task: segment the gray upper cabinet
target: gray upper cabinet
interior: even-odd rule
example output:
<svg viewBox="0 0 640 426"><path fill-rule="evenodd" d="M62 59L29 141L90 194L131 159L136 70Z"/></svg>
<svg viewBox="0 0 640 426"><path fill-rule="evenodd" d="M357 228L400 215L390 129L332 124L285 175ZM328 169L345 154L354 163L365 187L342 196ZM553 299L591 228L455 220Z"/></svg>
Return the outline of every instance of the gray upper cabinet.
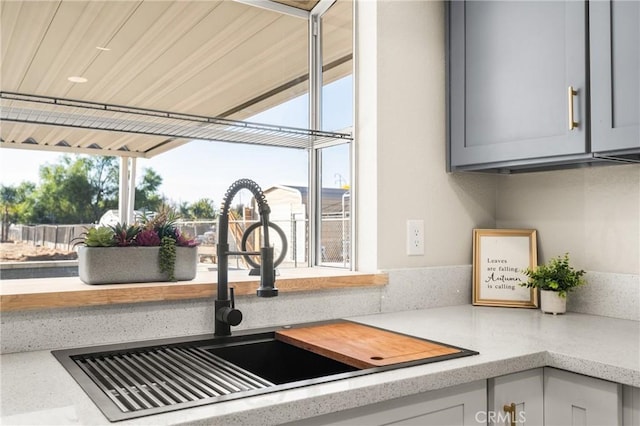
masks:
<svg viewBox="0 0 640 426"><path fill-rule="evenodd" d="M592 132L592 151L599 152L640 148L640 1L594 1L589 4L590 40L591 100Z"/></svg>
<svg viewBox="0 0 640 426"><path fill-rule="evenodd" d="M586 3L577 1L557 2L454 1L450 3L450 114L451 166L494 163L571 154L586 153L586 128L585 124L586 100ZM576 126L570 131L568 123L571 103ZM574 96L567 96L570 85L578 93Z"/></svg>
<svg viewBox="0 0 640 426"><path fill-rule="evenodd" d="M640 1L576 1L452 1L448 3L449 150L449 170L506 171L549 168L587 162L600 161L604 158L636 162L640 160Z"/></svg>

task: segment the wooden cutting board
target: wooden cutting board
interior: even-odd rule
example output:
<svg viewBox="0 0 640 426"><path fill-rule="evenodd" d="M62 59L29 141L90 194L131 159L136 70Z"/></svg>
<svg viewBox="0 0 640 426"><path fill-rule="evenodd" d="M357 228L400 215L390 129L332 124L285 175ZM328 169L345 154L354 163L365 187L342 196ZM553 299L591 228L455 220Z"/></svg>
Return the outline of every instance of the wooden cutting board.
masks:
<svg viewBox="0 0 640 426"><path fill-rule="evenodd" d="M418 360L461 352L459 349L380 329L360 324L347 322L342 322L315 326L287 329L276 332L276 339L333 359L360 369L389 365L404 362Z"/></svg>

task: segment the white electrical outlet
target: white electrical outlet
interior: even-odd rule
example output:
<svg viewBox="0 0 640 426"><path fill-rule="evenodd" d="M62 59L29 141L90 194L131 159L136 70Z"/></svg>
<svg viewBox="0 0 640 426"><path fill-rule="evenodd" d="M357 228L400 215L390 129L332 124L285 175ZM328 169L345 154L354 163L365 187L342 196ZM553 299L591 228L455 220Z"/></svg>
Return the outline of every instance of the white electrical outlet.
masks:
<svg viewBox="0 0 640 426"><path fill-rule="evenodd" d="M414 255L424 255L424 220L407 220L407 255L413 256Z"/></svg>

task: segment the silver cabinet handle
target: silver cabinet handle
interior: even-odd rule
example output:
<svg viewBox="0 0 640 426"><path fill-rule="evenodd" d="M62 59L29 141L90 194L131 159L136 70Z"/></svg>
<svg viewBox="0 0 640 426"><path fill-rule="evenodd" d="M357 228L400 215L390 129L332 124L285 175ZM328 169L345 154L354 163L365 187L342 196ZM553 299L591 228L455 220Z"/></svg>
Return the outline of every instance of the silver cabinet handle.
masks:
<svg viewBox="0 0 640 426"><path fill-rule="evenodd" d="M578 92L577 90L574 90L573 86L568 86L568 99L569 121L569 131L579 127L579 123L576 121L574 121L574 96L577 96Z"/></svg>

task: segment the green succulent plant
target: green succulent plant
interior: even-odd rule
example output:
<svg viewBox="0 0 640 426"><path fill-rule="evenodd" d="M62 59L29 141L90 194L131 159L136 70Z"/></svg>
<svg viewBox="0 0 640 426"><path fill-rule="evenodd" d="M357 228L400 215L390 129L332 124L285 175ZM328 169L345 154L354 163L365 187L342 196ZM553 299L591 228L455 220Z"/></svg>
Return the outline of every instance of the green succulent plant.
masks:
<svg viewBox="0 0 640 426"><path fill-rule="evenodd" d="M540 265L536 268L527 268L521 272L529 278L528 282L519 285L530 288L537 288L557 292L560 297L566 297L567 293L577 287L585 284L583 277L585 270L575 270L569 263L569 254L565 252L564 256L560 256L551 259L546 264Z"/></svg>
<svg viewBox="0 0 640 426"><path fill-rule="evenodd" d="M175 281L176 246L193 247L197 245L196 240L180 232L177 223L179 216L173 209L167 206L162 206L156 216L144 215L139 222L132 225L121 223L107 227L101 227L91 228L84 233L75 244L83 244L89 247L124 247L131 246L160 247L158 260L161 273L166 273L168 280Z"/></svg>
<svg viewBox="0 0 640 426"><path fill-rule="evenodd" d="M166 236L162 238L161 243L159 255L159 263L160 271L167 274L168 281L175 281L175 272L176 250L176 240L170 237Z"/></svg>
<svg viewBox="0 0 640 426"><path fill-rule="evenodd" d="M131 225L129 226L125 223L121 224L119 223L110 227L113 231L114 235L115 245L122 247L127 246L135 245L135 240L137 236L142 230L140 226L136 225Z"/></svg>
<svg viewBox="0 0 640 426"><path fill-rule="evenodd" d="M158 213L152 218L148 219L145 215L142 219L142 226L146 229L151 229L155 231L160 239L166 237L170 237L177 241L178 233L176 223L180 216L173 209L163 204L159 209Z"/></svg>
<svg viewBox="0 0 640 426"><path fill-rule="evenodd" d="M88 229L84 235L84 244L89 247L109 247L115 245L115 236L114 232L111 228L107 227L97 227Z"/></svg>

